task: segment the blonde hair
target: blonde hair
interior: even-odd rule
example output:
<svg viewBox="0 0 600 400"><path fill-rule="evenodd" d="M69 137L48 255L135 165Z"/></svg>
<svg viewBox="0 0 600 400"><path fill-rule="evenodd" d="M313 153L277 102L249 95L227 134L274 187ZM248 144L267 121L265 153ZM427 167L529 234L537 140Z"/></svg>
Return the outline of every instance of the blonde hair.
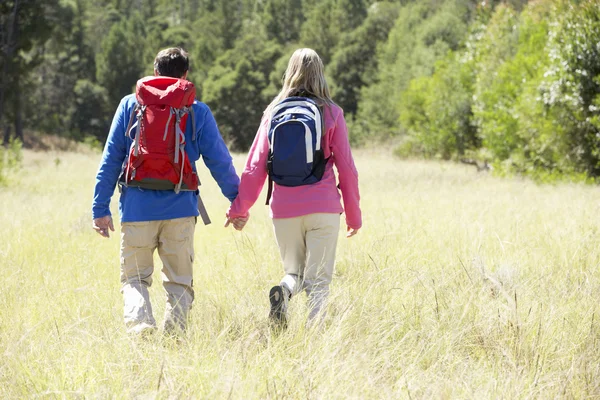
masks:
<svg viewBox="0 0 600 400"><path fill-rule="evenodd" d="M302 93L311 97L321 106L326 104L329 105L333 103L324 74L324 66L322 61L318 54L313 50L309 48L300 48L295 51L290 58L288 65L283 77L283 85L282 89L269 105L267 111L286 98L299 95Z"/></svg>

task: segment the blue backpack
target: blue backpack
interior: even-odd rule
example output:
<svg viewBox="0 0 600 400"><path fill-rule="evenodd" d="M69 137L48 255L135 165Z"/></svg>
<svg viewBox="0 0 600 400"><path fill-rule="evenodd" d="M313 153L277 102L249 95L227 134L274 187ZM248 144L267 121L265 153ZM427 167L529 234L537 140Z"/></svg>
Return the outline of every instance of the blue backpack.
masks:
<svg viewBox="0 0 600 400"><path fill-rule="evenodd" d="M267 129L269 144L269 152L267 166L269 177L269 188L267 198L268 205L272 190L272 182L285 186L299 186L312 184L322 180L327 160L321 147L321 142L324 131L324 121L321 109L312 99L305 97L289 97L274 106L270 117Z"/></svg>

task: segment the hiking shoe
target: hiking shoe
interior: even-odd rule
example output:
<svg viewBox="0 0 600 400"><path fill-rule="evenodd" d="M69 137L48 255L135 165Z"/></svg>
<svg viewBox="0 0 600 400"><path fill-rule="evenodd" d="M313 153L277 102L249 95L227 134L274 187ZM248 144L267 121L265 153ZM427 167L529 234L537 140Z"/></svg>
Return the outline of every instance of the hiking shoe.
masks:
<svg viewBox="0 0 600 400"><path fill-rule="evenodd" d="M270 309L269 318L274 322L284 328L287 327L287 301L283 286L278 285L271 288L269 295L270 305Z"/></svg>
<svg viewBox="0 0 600 400"><path fill-rule="evenodd" d="M131 326L127 329L127 333L132 336L137 336L143 338L147 338L154 334L157 330L156 326L153 325L146 322L141 322Z"/></svg>

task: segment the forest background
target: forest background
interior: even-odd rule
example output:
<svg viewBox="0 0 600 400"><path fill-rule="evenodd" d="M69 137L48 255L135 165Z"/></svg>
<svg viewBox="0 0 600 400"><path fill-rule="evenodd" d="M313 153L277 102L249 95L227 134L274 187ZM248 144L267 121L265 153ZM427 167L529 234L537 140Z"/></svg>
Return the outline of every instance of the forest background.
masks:
<svg viewBox="0 0 600 400"><path fill-rule="evenodd" d="M466 158L493 165L497 172L525 174L541 180L561 178L595 181L600 175L600 0L477 1L469 0L384 1L360 0L125 0L1 0L0 5L0 125L6 146L15 138L26 144L40 132L103 145L118 100L132 91L138 78L152 73L153 58L162 47L181 46L191 53L190 79L196 84L199 99L211 106L225 140L235 152L248 150L264 109L279 89L288 58L297 47L312 47L323 57L334 100L345 110L354 147L392 141L397 156L457 160Z"/></svg>

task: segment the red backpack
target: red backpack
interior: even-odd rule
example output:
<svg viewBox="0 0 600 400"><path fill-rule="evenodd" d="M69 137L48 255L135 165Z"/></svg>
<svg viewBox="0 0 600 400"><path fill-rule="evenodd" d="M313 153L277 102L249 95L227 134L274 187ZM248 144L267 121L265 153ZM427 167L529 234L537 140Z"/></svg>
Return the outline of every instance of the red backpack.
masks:
<svg viewBox="0 0 600 400"><path fill-rule="evenodd" d="M199 180L197 174L193 170L185 149L185 129L189 113L191 117L193 126L193 140L196 139L195 119L192 107L196 92L193 83L183 79L160 76L140 78L136 86L137 105L132 112L127 129L125 134L133 140L120 182L126 186L155 190L193 191L198 190ZM134 133L131 133L135 118L137 121Z"/></svg>

